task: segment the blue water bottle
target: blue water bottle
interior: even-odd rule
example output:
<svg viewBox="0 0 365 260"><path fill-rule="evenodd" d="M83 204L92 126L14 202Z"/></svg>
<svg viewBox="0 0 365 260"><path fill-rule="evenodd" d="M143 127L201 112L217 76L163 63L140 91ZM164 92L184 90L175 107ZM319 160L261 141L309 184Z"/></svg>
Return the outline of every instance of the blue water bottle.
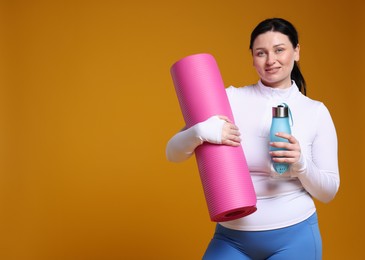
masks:
<svg viewBox="0 0 365 260"><path fill-rule="evenodd" d="M286 104L282 104L272 108L272 122L270 130L270 141L273 142L288 142L288 140L280 137L277 137L275 134L279 132L284 132L290 134L291 134L291 129L289 120L289 116L290 112L289 108ZM273 162L273 167L277 173L282 174L286 172L290 166L286 163L279 163ZM284 150L286 149L281 148L277 148L270 146L270 151Z"/></svg>

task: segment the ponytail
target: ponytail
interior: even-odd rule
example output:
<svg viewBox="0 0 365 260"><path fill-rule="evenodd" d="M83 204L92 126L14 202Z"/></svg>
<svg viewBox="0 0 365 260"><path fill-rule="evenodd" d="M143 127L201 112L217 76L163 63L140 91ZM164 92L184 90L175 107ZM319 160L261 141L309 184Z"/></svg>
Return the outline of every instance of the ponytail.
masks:
<svg viewBox="0 0 365 260"><path fill-rule="evenodd" d="M302 94L306 95L306 83L304 78L300 70L298 63L295 60L293 69L291 73L291 79L294 80L300 92L302 92Z"/></svg>

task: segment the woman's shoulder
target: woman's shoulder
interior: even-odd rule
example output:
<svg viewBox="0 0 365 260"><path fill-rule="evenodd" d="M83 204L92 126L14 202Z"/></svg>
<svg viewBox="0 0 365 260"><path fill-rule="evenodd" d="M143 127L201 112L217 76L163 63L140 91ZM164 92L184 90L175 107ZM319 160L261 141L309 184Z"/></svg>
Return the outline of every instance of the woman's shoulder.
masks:
<svg viewBox="0 0 365 260"><path fill-rule="evenodd" d="M316 109L321 109L326 108L326 107L323 102L309 97L307 96L301 95L302 99L302 102L308 107L310 107Z"/></svg>
<svg viewBox="0 0 365 260"><path fill-rule="evenodd" d="M293 108L295 107L298 112L300 111L300 112L311 116L314 121L314 118L320 119L320 120L326 117L330 116L330 114L329 110L323 101L318 100L311 98L307 96L301 95L301 99L297 100L292 104Z"/></svg>
<svg viewBox="0 0 365 260"><path fill-rule="evenodd" d="M238 87L231 85L226 88L226 92L229 94L233 94L234 92L234 94L243 93L243 94L248 93L252 91L253 91L255 85L240 86Z"/></svg>

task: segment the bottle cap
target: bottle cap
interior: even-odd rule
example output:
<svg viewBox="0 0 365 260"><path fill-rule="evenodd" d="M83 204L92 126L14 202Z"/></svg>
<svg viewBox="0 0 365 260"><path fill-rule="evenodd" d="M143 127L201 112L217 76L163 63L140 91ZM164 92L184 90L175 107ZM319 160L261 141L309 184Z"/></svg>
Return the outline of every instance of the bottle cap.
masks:
<svg viewBox="0 0 365 260"><path fill-rule="evenodd" d="M276 107L272 107L272 115L273 117L277 117L281 118L284 117L288 117L288 107L283 105L279 105Z"/></svg>

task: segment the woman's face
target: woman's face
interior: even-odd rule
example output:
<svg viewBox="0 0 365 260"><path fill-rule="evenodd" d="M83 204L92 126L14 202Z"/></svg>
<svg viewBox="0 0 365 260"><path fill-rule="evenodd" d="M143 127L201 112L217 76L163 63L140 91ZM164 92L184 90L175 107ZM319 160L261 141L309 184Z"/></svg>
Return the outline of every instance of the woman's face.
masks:
<svg viewBox="0 0 365 260"><path fill-rule="evenodd" d="M268 32L258 35L254 41L252 46L253 64L263 84L275 88L287 88L291 86L291 79L290 75L294 65L294 61L299 61L299 45L294 48L287 35L278 32L268 31Z"/></svg>

